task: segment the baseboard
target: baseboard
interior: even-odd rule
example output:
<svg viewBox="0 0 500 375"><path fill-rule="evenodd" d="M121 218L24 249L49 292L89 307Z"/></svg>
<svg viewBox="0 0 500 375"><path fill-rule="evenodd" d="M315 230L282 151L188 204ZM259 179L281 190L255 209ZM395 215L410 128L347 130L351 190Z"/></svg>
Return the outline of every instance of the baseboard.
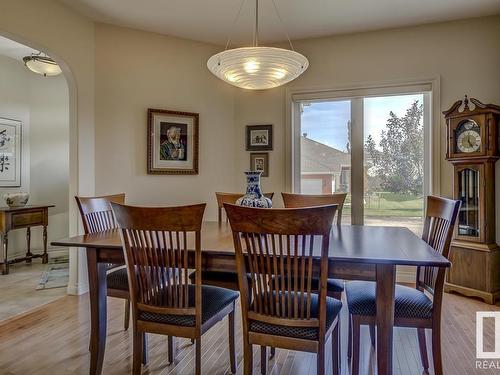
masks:
<svg viewBox="0 0 500 375"><path fill-rule="evenodd" d="M69 249L67 248L62 248L56 247L58 248L51 248L47 249L47 252L49 256L49 260L52 257L64 256L69 254ZM9 259L14 259L16 258L25 256L26 253L24 249L24 251L18 252L13 252L9 251L8 256ZM32 249L33 254L40 254L44 251L40 249L39 249Z"/></svg>
<svg viewBox="0 0 500 375"><path fill-rule="evenodd" d="M400 283L414 284L416 279L416 269L412 268L403 267L399 267L397 268L396 281Z"/></svg>
<svg viewBox="0 0 500 375"><path fill-rule="evenodd" d="M89 291L89 287L88 283L84 283L86 284L78 284L72 285L68 284L67 289L67 294L70 295L76 295L76 296L84 294L88 292Z"/></svg>

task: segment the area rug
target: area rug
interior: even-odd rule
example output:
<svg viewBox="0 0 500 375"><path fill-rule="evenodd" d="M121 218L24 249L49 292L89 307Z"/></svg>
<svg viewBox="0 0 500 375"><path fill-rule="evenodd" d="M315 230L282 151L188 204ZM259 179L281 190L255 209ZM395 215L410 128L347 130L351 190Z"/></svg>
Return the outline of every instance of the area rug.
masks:
<svg viewBox="0 0 500 375"><path fill-rule="evenodd" d="M57 263L59 264L50 265L48 269L44 272L35 290L41 290L59 288L65 287L68 285L69 277L69 263Z"/></svg>

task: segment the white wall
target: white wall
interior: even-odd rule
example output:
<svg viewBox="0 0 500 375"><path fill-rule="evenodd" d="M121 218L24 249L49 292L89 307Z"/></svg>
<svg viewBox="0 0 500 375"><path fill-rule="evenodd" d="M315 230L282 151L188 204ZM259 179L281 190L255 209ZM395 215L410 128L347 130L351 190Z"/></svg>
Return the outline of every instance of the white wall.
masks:
<svg viewBox="0 0 500 375"><path fill-rule="evenodd" d="M234 89L213 76L206 67L206 60L219 49L207 44L102 24L96 24L96 194L125 192L129 203L144 205L178 205L205 202L209 203L204 217L213 220L217 217L214 191L234 191L234 156L236 149L234 143ZM199 175L147 175L147 111L148 107L200 113L199 133Z"/></svg>
<svg viewBox="0 0 500 375"><path fill-rule="evenodd" d="M4 205L3 194L8 192L25 191L30 193L30 204L53 204L57 207L49 209L49 220L48 237L49 241L68 236L69 168L69 102L67 85L63 76L45 78L29 72L21 62L4 56L0 56L0 117L7 117L22 121L23 142L22 147L22 175L20 188L0 188L0 204ZM14 231L9 234L9 253L11 257L23 254L25 250L25 231ZM32 248L38 251L42 250L42 230L39 228L32 231Z"/></svg>
<svg viewBox="0 0 500 375"><path fill-rule="evenodd" d="M0 117L21 121L22 123L22 145L27 147L22 147L22 153L21 157L22 161L21 170L21 187L17 188L6 188L0 187L0 205L4 206L3 194L10 192L23 191L29 191L30 187L30 172L29 174L30 162L29 134L30 124L29 93L30 81L29 77L23 65L10 58L4 56L0 56Z"/></svg>
<svg viewBox="0 0 500 375"><path fill-rule="evenodd" d="M296 41L293 46L309 59L310 65L307 71L300 77L286 86L268 91L256 92L238 90L235 99L235 109L236 143L240 145L236 154L236 172L248 167L248 154L243 147L245 125L256 123L274 123L274 150L270 155L270 177L263 182L265 190L278 192L286 190L285 169L285 115L285 91L287 87L291 89L320 87L343 88L375 82L397 82L412 79L440 77L440 111L445 110L466 94L485 102L500 103L500 17L496 16L420 26ZM439 156L441 163L441 194L451 196L452 171L451 164L445 160L445 124L441 115L441 123L433 124L441 129L441 152ZM236 175L240 188L245 184Z"/></svg>
<svg viewBox="0 0 500 375"><path fill-rule="evenodd" d="M94 167L94 78L94 22L55 0L2 0L0 15L0 35L7 37L36 49L43 51L55 59L62 69L68 84L70 103L70 192L69 205L70 215L69 230L74 235L79 231L77 208L73 198L74 195L94 195L95 182ZM72 294L85 293L88 289L85 252L81 250L70 252L70 279L67 291Z"/></svg>
<svg viewBox="0 0 500 375"><path fill-rule="evenodd" d="M215 218L214 191L243 191L245 186L243 171L249 168L249 152L245 151L245 126L252 124L274 124L274 149L270 154L270 177L262 179L263 190L277 192L276 204L281 205L279 193L286 190L285 88L345 87L375 82L399 82L410 79L440 78L440 112L467 93L486 102L500 103L500 70L500 16L492 17L298 41L294 42L294 47L308 57L310 66L303 76L284 87L258 92L232 88L211 76L206 67L206 59L219 48L207 44L102 24L96 25L96 193L104 194L126 191L131 202L139 204L180 204L204 201L209 203L206 219ZM146 174L146 111L148 107L200 112L200 176L151 176ZM444 121L435 125L441 129L440 165L442 170L440 181L442 195L451 195L451 166L445 159Z"/></svg>

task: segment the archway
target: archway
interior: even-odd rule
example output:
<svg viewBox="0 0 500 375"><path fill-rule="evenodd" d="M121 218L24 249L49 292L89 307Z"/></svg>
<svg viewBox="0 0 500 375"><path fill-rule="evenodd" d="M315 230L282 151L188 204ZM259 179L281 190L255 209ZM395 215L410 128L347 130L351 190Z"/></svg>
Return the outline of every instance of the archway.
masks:
<svg viewBox="0 0 500 375"><path fill-rule="evenodd" d="M57 52L47 47L13 34L0 31L0 35L11 40L51 56L60 66L67 85L69 110L68 111L69 139L69 171L68 202L69 212L68 216L69 220L69 234L73 235L78 233L79 223L78 213L74 201L74 196L79 194L79 172L78 153L79 149L78 140L78 127L77 114L78 110L77 91L77 87L75 77L68 64L59 56ZM70 261L69 274L69 280L67 290L68 294L81 294L87 291L88 285L86 274L86 259L83 250L77 252L73 251L69 252Z"/></svg>

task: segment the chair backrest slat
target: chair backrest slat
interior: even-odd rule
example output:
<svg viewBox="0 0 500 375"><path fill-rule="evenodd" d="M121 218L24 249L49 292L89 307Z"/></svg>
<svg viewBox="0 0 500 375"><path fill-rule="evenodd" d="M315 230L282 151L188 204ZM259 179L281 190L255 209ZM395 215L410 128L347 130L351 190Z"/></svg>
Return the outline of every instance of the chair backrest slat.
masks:
<svg viewBox="0 0 500 375"><path fill-rule="evenodd" d="M450 245L456 221L460 207L460 201L456 201L433 196L428 196L427 201L426 216L425 218L422 239L430 245L436 251L448 259L449 255ZM444 270L439 270L435 267L419 267L417 270L417 288L424 289L433 294L442 290L444 282ZM440 273L443 275L441 278Z"/></svg>
<svg viewBox="0 0 500 375"><path fill-rule="evenodd" d="M132 294L132 303L137 310L160 312L172 314L186 314L199 315L201 299L200 288L196 288L196 307L190 305L189 268L189 249L195 249L196 264L201 264L201 227L205 204L179 207L165 207L159 208L135 207L112 203L112 208L121 231ZM201 287L201 277L196 276L196 286ZM196 268L195 272L201 272Z"/></svg>
<svg viewBox="0 0 500 375"><path fill-rule="evenodd" d="M318 327L325 323L312 318L311 301L313 294L320 294L319 306L321 310L326 299L326 290L313 290L312 286L314 257L320 257L322 263L328 264L329 240L330 232L337 205L306 208L284 209L258 209L225 204L225 208L232 228L237 260L243 314L245 319L271 321L275 324L310 326ZM320 272L320 278L326 284L327 272ZM317 237L321 239L319 248L314 247ZM251 281L249 283L246 274Z"/></svg>
<svg viewBox="0 0 500 375"><path fill-rule="evenodd" d="M239 193L233 193L215 192L216 195L218 207L218 222L222 222L222 216L224 209L224 204L226 203L231 204L235 204L237 200L243 196L245 194ZM271 192L269 193L263 193L263 195L271 200L273 199L274 193L275 192ZM227 219L227 214L226 216L226 221Z"/></svg>
<svg viewBox="0 0 500 375"><path fill-rule="evenodd" d="M75 197L83 223L84 230L86 234L94 233L112 229L117 227L110 205L111 202L119 203L123 204L125 200L125 194L119 194L95 197Z"/></svg>
<svg viewBox="0 0 500 375"><path fill-rule="evenodd" d="M340 225L341 224L342 214L343 207L348 193L321 194L323 195L294 194L290 193L282 193L283 202L286 208L297 208L312 207L326 205L331 205L333 204L338 206L337 211L337 224Z"/></svg>

